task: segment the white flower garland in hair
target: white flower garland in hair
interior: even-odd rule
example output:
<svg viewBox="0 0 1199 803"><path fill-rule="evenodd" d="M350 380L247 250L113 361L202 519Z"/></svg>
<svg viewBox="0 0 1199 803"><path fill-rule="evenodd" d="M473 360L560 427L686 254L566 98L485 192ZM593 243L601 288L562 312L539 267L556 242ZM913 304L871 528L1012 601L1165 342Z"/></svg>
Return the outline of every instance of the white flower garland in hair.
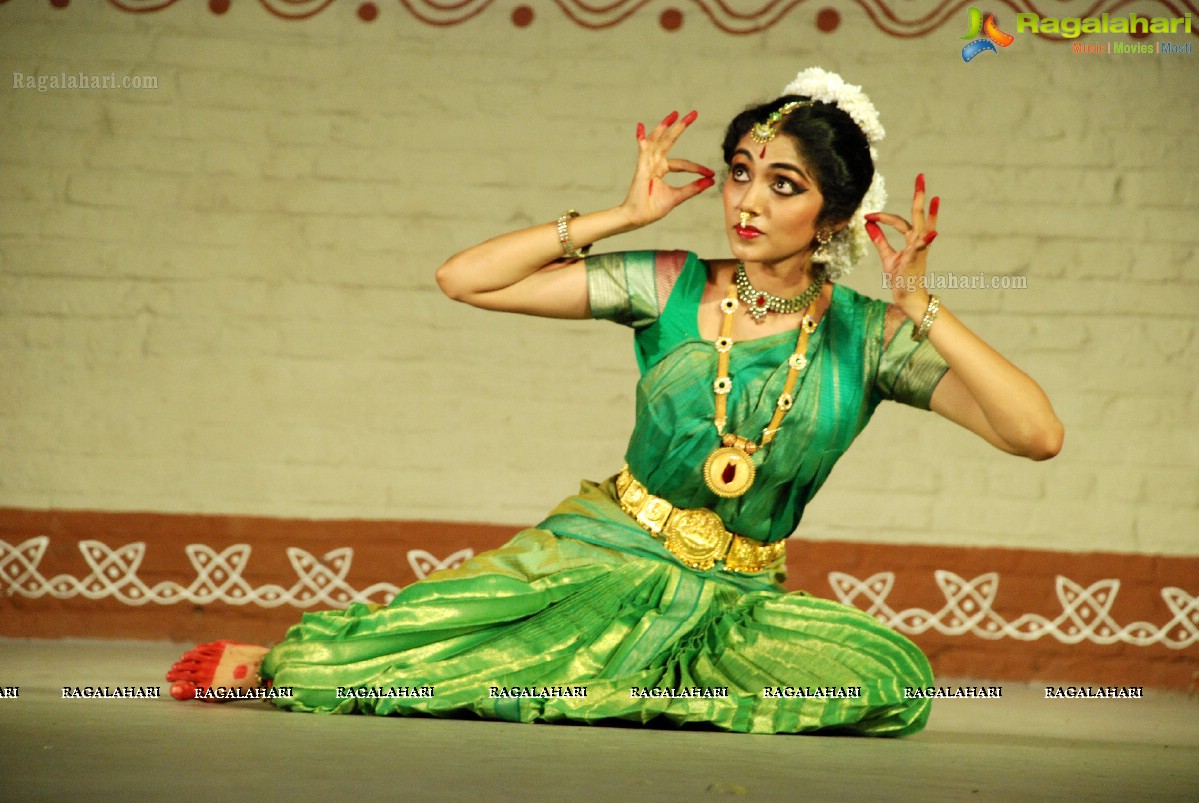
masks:
<svg viewBox="0 0 1199 803"><path fill-rule="evenodd" d="M860 86L846 83L839 75L816 67L803 70L783 90L782 95L799 95L835 105L847 113L864 133L869 144L872 159L877 163L878 155L876 144L885 138L885 131L879 120L878 112ZM845 275L869 250L870 240L865 230L865 213L883 210L887 197L883 178L876 169L871 183L861 203L851 217L849 223L834 235L827 246L828 258L822 261L828 278L835 280Z"/></svg>

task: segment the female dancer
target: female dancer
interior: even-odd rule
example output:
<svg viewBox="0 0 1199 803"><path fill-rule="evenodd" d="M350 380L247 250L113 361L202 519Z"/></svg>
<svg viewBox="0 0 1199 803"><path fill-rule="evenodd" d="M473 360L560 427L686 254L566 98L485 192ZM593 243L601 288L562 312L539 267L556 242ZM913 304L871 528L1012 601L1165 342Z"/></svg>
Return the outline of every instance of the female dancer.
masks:
<svg viewBox="0 0 1199 803"><path fill-rule="evenodd" d="M729 124L724 141L723 221L732 259L702 259L689 252L635 252L584 256L593 242L652 223L716 183L711 169L668 155L697 114L672 114L650 131L638 124L636 174L621 205L498 236L452 257L436 273L446 295L481 308L563 318L605 318L632 327L640 370L636 422L622 471L600 484L586 483L536 527L519 533L505 546L409 586L389 604L307 614L273 650L221 642L192 650L172 668L173 694L273 681L282 707L305 711L450 715L461 713L518 721L666 720L748 732L836 731L872 735L904 735L924 727L930 703L909 691L932 683L931 667L914 644L856 608L781 589L785 542L834 464L884 399L930 409L1011 453L1044 460L1060 450L1063 429L1039 386L970 331L923 287L929 247L936 235L938 198L926 205L923 176L917 177L909 219L880 212L885 199L872 160L882 129L866 96L834 75L815 69L802 72L778 100L744 111ZM890 305L833 283L867 249L867 237L877 250L893 296ZM880 225L892 226L903 239L900 250L889 245ZM700 175L680 187L664 181L675 172ZM904 458L919 471L920 454Z"/></svg>

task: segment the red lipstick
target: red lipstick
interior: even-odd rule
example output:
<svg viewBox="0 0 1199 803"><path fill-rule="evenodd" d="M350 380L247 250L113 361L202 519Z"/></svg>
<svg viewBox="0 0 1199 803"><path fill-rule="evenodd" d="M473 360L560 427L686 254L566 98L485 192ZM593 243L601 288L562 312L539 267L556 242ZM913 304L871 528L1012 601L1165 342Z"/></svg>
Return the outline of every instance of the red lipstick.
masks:
<svg viewBox="0 0 1199 803"><path fill-rule="evenodd" d="M755 227L751 226L734 225L734 230L739 237L743 239L753 239L762 235L761 231Z"/></svg>

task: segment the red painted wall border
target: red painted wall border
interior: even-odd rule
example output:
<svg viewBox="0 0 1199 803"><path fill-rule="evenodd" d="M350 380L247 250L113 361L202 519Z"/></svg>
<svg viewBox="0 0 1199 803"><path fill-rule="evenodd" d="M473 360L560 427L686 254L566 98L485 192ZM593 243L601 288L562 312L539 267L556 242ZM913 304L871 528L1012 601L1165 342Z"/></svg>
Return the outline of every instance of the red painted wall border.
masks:
<svg viewBox="0 0 1199 803"><path fill-rule="evenodd" d="M522 29L536 24L539 13L560 14L582 29L606 31L635 16L654 16L661 30L672 33L688 25L709 24L727 35L753 35L787 23L787 32L802 36L810 32L832 34L840 29L844 21L838 7L856 6L880 32L897 39L915 39L931 36L945 27L964 35L970 27L964 0L938 0L920 5L892 0L855 0L851 3L768 0L754 4L708 0L613 0L601 3L584 0L554 0L553 6L525 3L509 8L489 0L398 0L389 3L370 0L258 0L253 4L278 19L297 24L328 13L354 13L362 23L372 23L384 17L412 20L431 27L453 27L498 14L507 14L510 24ZM1069 0L998 0L984 10L995 15L998 24L1007 26L1007 33L1016 33L1015 14L1019 12L1060 17L1127 15L1128 0L1093 0L1088 8L1080 9ZM107 0L110 8L126 13L144 14L183 10L172 7L195 7L179 0ZM1181 17L1188 12L1199 15L1193 0L1146 0L1150 10L1140 9L1142 17L1156 10L1162 16ZM206 0L206 12L221 17L233 9L235 0ZM47 0L45 8L52 13L68 13L72 0ZM1025 33L1045 41L1071 42L1055 35ZM249 5L251 0L238 0L238 4Z"/></svg>
<svg viewBox="0 0 1199 803"><path fill-rule="evenodd" d="M0 636L162 639L187 642L226 638L272 642L305 611L340 606L354 594L377 602L434 569L504 543L516 527L444 522L285 519L246 516L0 509ZM926 651L939 675L1004 680L1044 680L1191 689L1199 666L1199 557L812 541L793 539L788 551L789 587L858 605L907 633Z"/></svg>

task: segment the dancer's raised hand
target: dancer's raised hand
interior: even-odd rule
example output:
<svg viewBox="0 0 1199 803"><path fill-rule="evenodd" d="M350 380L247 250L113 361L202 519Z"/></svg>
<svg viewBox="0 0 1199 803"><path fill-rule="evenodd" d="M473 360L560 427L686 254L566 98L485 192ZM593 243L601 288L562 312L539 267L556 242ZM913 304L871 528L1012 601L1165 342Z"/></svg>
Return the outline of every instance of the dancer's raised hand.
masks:
<svg viewBox="0 0 1199 803"><path fill-rule="evenodd" d="M669 152L687 128L698 117L695 110L680 118L677 112L673 112L648 133L642 123L637 124L638 157L633 181L622 207L632 225L643 226L659 220L680 204L715 184L714 171L691 160L669 158ZM698 173L700 178L680 186L671 185L665 180L668 173Z"/></svg>

